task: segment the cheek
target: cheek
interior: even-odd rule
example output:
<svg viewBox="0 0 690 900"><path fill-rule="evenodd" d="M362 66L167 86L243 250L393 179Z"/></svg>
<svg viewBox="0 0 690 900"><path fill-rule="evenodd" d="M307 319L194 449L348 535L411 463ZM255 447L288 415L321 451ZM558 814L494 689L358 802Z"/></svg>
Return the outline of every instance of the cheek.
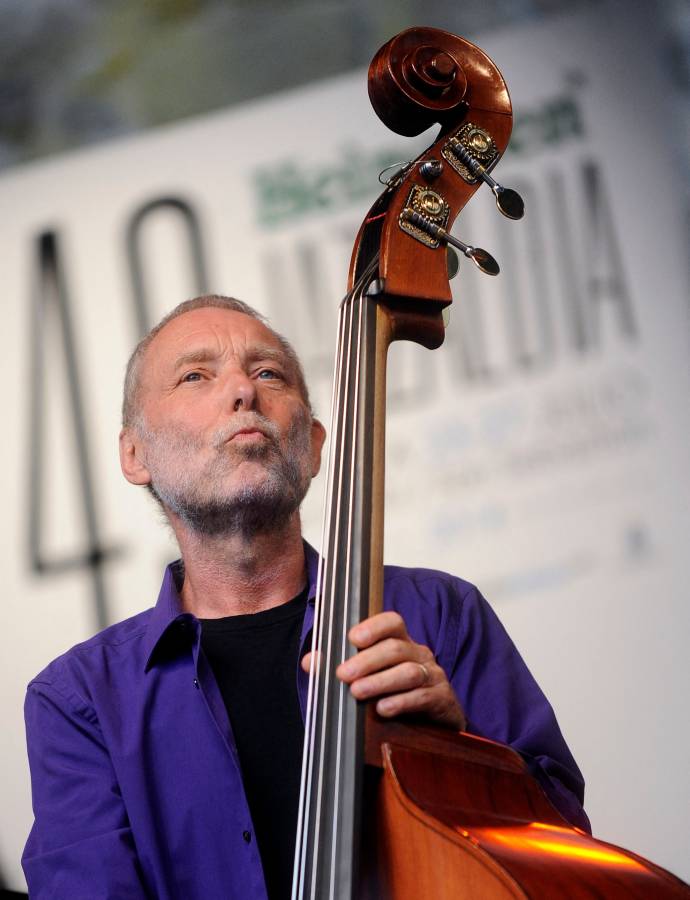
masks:
<svg viewBox="0 0 690 900"><path fill-rule="evenodd" d="M273 423L283 435L287 435L304 426L305 418L303 408L297 401L270 394L260 398L258 412Z"/></svg>
<svg viewBox="0 0 690 900"><path fill-rule="evenodd" d="M311 466L311 474L314 478L318 473L320 468L321 454L320 445L319 447L312 437L311 444L311 452L310 456Z"/></svg>
<svg viewBox="0 0 690 900"><path fill-rule="evenodd" d="M214 427L220 414L220 405L216 393L211 391L191 391L177 397L155 411L155 420L150 421L154 428L171 431L180 428L191 433L201 434L207 429Z"/></svg>

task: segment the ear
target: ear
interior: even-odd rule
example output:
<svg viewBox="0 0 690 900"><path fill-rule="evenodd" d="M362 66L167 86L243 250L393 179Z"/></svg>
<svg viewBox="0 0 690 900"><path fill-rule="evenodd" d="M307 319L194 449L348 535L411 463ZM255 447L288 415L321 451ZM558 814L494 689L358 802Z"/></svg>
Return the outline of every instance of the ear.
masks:
<svg viewBox="0 0 690 900"><path fill-rule="evenodd" d="M132 428L122 428L119 437L119 448L121 468L126 479L132 484L143 485L150 483L151 477L142 457L142 447L140 439Z"/></svg>
<svg viewBox="0 0 690 900"><path fill-rule="evenodd" d="M311 425L311 445L312 467L312 477L316 476L320 469L322 448L326 437L326 431L322 423L318 419L313 419Z"/></svg>

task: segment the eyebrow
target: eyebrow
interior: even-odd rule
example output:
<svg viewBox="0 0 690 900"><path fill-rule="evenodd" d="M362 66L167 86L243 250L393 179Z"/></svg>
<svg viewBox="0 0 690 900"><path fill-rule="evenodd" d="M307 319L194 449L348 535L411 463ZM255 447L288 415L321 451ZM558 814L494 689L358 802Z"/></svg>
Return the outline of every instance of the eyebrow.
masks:
<svg viewBox="0 0 690 900"><path fill-rule="evenodd" d="M260 345L250 347L245 358L250 362L255 362L261 360L266 360L281 364L286 370L292 372L293 367L287 354L281 349ZM218 351L202 347L188 352L178 357L175 361L173 367L174 372L187 365L215 361L219 356Z"/></svg>
<svg viewBox="0 0 690 900"><path fill-rule="evenodd" d="M260 346L250 347L247 355L248 361L255 362L261 360L266 360L281 364L287 369L291 369L291 362L287 354L281 349L259 345Z"/></svg>
<svg viewBox="0 0 690 900"><path fill-rule="evenodd" d="M249 348L247 355L247 360L250 364L264 361L273 363L281 367L282 372L282 376L286 384L293 386L298 382L297 373L294 362L286 352L281 348L260 345Z"/></svg>
<svg viewBox="0 0 690 900"><path fill-rule="evenodd" d="M208 362L217 358L218 354L210 349L206 348L202 348L190 351L178 357L174 362L173 372L189 364Z"/></svg>

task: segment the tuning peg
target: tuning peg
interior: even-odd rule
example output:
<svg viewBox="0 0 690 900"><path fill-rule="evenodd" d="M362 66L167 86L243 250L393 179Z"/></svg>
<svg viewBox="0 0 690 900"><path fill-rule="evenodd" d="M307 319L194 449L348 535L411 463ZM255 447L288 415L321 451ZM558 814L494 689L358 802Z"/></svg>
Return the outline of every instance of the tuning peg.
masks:
<svg viewBox="0 0 690 900"><path fill-rule="evenodd" d="M494 257L485 250L464 243L450 234L442 227L430 221L420 214L408 208L401 213L401 217L433 237L448 243L462 252L467 258L471 259L480 270L490 275L498 275L501 269Z"/></svg>
<svg viewBox="0 0 690 900"><path fill-rule="evenodd" d="M504 188L495 182L491 187L496 199L496 203L499 210L503 215L511 219L516 220L521 219L524 214L524 202L519 194L515 191L508 188Z"/></svg>
<svg viewBox="0 0 690 900"><path fill-rule="evenodd" d="M517 192L509 188L505 188L494 180L483 165L464 148L458 141L454 141L451 146L452 151L471 172L474 176L479 178L489 185L496 198L496 204L500 212L508 218L516 220L522 218L524 214L524 202Z"/></svg>
<svg viewBox="0 0 690 900"><path fill-rule="evenodd" d="M481 248L476 248L468 246L464 254L472 260L479 269L483 272L490 275L498 275L500 271L500 267L494 257L485 250Z"/></svg>

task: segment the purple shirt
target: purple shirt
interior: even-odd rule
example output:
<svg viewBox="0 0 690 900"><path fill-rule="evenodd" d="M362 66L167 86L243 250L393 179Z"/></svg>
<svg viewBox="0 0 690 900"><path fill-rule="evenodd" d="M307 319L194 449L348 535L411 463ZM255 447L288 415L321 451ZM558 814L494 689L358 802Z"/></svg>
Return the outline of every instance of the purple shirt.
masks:
<svg viewBox="0 0 690 900"><path fill-rule="evenodd" d="M107 629L53 661L28 687L26 718L35 820L22 860L32 900L128 900L134 898L193 900L266 900L261 864L228 716L216 682L200 647L200 622L182 610L173 565L167 568L156 607ZM560 732L553 711L490 607L472 584L432 570L386 567L384 606L402 613L412 639L429 646L446 672L469 719L469 731L508 744L521 753L555 805L570 822L589 829L582 807L583 780ZM305 547L310 591L301 637L303 652L309 645L314 603L317 553ZM296 675L302 712L306 703L307 677L298 667Z"/></svg>

